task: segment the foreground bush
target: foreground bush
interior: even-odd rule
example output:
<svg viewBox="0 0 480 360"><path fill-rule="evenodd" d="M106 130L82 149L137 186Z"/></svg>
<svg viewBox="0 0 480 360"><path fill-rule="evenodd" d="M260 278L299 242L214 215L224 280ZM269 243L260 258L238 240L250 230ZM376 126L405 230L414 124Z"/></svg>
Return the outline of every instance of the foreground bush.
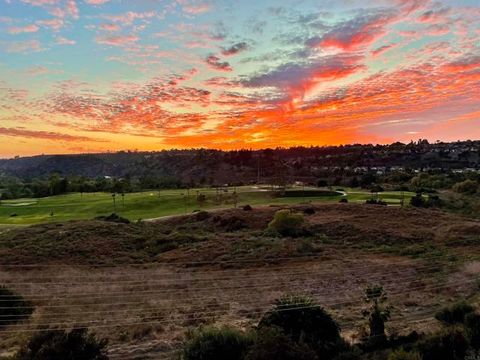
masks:
<svg viewBox="0 0 480 360"><path fill-rule="evenodd" d="M408 352L402 349L391 352L388 357L388 360L422 360L422 356L417 352Z"/></svg>
<svg viewBox="0 0 480 360"><path fill-rule="evenodd" d="M26 301L19 295L4 286L0 286L0 320L0 329L7 326L18 322L27 319L31 315L33 311L33 307L30 303Z"/></svg>
<svg viewBox="0 0 480 360"><path fill-rule="evenodd" d="M441 310L435 314L435 318L445 324L449 325L460 324L464 323L465 319L467 315L473 313L475 309L470 305L464 302L461 302L456 304L452 305Z"/></svg>
<svg viewBox="0 0 480 360"><path fill-rule="evenodd" d="M283 209L285 210L280 210L275 213L274 218L268 225L268 230L283 236L298 236L302 231L302 227L304 222L304 218L302 214L293 212L287 209Z"/></svg>
<svg viewBox="0 0 480 360"><path fill-rule="evenodd" d="M465 327L466 331L470 344L471 347L476 350L480 350L480 315L474 314L476 313L472 313L465 316Z"/></svg>
<svg viewBox="0 0 480 360"><path fill-rule="evenodd" d="M468 341L463 330L458 328L451 328L453 329L448 329L434 335L426 338L417 345L417 350L422 356L422 360L465 360L469 345Z"/></svg>
<svg viewBox="0 0 480 360"><path fill-rule="evenodd" d="M340 336L340 329L338 325L326 311L310 298L299 296L289 296L281 298L277 301L275 307L264 315L259 324L260 329L272 327L278 328L293 341L297 343L303 342L312 348L321 359L330 359L340 351L344 344Z"/></svg>
<svg viewBox="0 0 480 360"><path fill-rule="evenodd" d="M107 351L107 340L97 340L94 334L89 333L87 329L77 329L68 332L57 330L41 332L33 336L25 347L21 349L17 356L17 360L108 360Z"/></svg>
<svg viewBox="0 0 480 360"><path fill-rule="evenodd" d="M207 327L194 332L185 345L183 352L183 359L186 360L240 360L244 359L253 341L250 335L244 333L238 330L230 328L223 328L219 329L211 327Z"/></svg>
<svg viewBox="0 0 480 360"><path fill-rule="evenodd" d="M269 360L273 359L278 360L318 360L317 356L313 350L309 346L304 343L295 343L278 328L265 328L259 332L259 333L254 344L246 357L246 360Z"/></svg>

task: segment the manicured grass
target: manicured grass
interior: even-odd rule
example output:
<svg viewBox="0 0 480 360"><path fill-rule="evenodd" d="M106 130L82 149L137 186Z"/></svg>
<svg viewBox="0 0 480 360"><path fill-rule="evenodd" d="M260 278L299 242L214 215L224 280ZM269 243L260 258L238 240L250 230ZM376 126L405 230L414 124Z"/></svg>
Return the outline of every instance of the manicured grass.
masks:
<svg viewBox="0 0 480 360"><path fill-rule="evenodd" d="M114 207L112 195L107 193L90 193L81 195L77 193L37 199L18 199L10 201L2 201L0 208L0 224L4 224L0 229L5 229L5 225L20 225L77 219L90 219L115 212L131 220L144 219L187 213L200 209L229 208L234 206L233 187L226 192L222 190L218 192L214 189L192 189L188 191L183 189L152 191L125 194L124 198L117 194L115 198L116 206ZM319 196L308 196L316 193L306 191L304 197L275 197L274 192L265 188L245 186L236 188L237 194L237 205L295 204L309 202L338 202L342 195L328 195L325 191ZM350 202L363 202L372 196L368 191L345 189L346 196ZM401 192L386 192L380 194L380 198L390 204L400 204ZM197 193L205 194L205 201L201 203L197 200ZM405 193L406 201L414 194ZM304 190L315 190L309 187Z"/></svg>

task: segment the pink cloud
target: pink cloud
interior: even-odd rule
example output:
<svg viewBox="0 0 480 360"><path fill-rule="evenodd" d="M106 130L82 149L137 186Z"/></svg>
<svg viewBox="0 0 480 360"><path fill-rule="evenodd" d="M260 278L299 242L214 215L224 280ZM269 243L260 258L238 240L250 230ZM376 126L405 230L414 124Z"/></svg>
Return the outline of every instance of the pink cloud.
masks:
<svg viewBox="0 0 480 360"><path fill-rule="evenodd" d="M23 2L34 6L38 6L53 5L57 3L59 1L57 0L20 0Z"/></svg>
<svg viewBox="0 0 480 360"><path fill-rule="evenodd" d="M417 19L419 22L426 23L431 23L433 24L445 22L446 18L446 16L450 13L450 9L448 8L440 8L442 9L434 10L430 10L426 11Z"/></svg>
<svg viewBox="0 0 480 360"><path fill-rule="evenodd" d="M101 37L97 37L96 40L97 43L100 44L115 46L122 46L129 45L138 41L140 39L136 36L130 35L128 36L119 36Z"/></svg>
<svg viewBox="0 0 480 360"><path fill-rule="evenodd" d="M113 32L121 30L120 29L120 27L118 25L114 24L109 24L103 23L105 24L100 24L99 28L102 30L107 31Z"/></svg>
<svg viewBox="0 0 480 360"><path fill-rule="evenodd" d="M350 51L372 43L383 36L386 32L385 27L396 19L396 14L388 12L380 12L378 13L366 14L358 16L350 20L341 23L335 26L322 36L312 38L307 41L307 46L316 48L325 47L332 47L341 49L345 51Z"/></svg>
<svg viewBox="0 0 480 360"><path fill-rule="evenodd" d="M10 27L7 31L11 34L32 33L38 32L39 28L37 25L33 24L22 27Z"/></svg>
<svg viewBox="0 0 480 360"><path fill-rule="evenodd" d="M32 68L31 68L26 71L27 74L32 76L36 76L50 74L60 74L64 72L60 70L55 70L42 66L37 66Z"/></svg>
<svg viewBox="0 0 480 360"><path fill-rule="evenodd" d="M110 1L111 0L85 0L86 3L92 5L102 5Z"/></svg>
<svg viewBox="0 0 480 360"><path fill-rule="evenodd" d="M204 13L210 11L212 6L209 2L196 0L198 1L186 0L177 0L178 4L180 4L182 8L183 12L189 15L196 15Z"/></svg>
<svg viewBox="0 0 480 360"><path fill-rule="evenodd" d="M44 20L40 20L36 22L39 25L51 28L53 30L57 31L61 29L64 25L64 20L60 18L54 18L56 19Z"/></svg>
<svg viewBox="0 0 480 360"><path fill-rule="evenodd" d="M127 25L131 24L136 20L141 20L150 19L155 17L159 15L155 12L151 11L147 12L137 12L129 11L125 13L120 15L106 15L102 17L105 18L105 19Z"/></svg>
<svg viewBox="0 0 480 360"><path fill-rule="evenodd" d="M75 19L78 19L79 17L79 10L75 0L67 0L66 8L69 15Z"/></svg>
<svg viewBox="0 0 480 360"><path fill-rule="evenodd" d="M63 134L55 132L41 131L37 131L29 130L21 128L10 128L0 127L0 136L22 137L27 138L32 138L36 139L40 138L55 141L73 141L71 142L80 141L87 141L102 142L103 140L96 139L88 137L67 134Z"/></svg>
<svg viewBox="0 0 480 360"><path fill-rule="evenodd" d="M12 53L23 53L36 52L44 50L41 45L41 43L37 40L28 40L30 41L14 42L7 43L5 48L7 52Z"/></svg>
<svg viewBox="0 0 480 360"><path fill-rule="evenodd" d="M59 36L59 37L56 38L56 43L59 45L72 45L76 44L76 41Z"/></svg>

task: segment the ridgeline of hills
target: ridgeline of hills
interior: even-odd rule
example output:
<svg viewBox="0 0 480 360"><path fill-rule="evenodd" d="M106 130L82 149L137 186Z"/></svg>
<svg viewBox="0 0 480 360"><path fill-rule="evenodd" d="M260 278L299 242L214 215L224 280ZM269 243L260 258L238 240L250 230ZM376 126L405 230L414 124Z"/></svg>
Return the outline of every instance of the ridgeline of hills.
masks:
<svg viewBox="0 0 480 360"><path fill-rule="evenodd" d="M387 171L391 169L437 169L446 170L470 168L480 170L480 141L465 141L449 143L438 142L431 144L424 140L407 144L395 143L388 145L362 145L358 144L341 146L280 148L274 149L226 151L203 149L181 150L168 150L157 152L123 152L95 154L65 155L43 155L0 160L0 175L8 175L25 178L42 177L54 173L65 175L75 175L93 178L106 176L117 177L146 177L150 176L174 177L183 183L216 183L253 182L259 179L266 180L280 177L311 178L317 177L326 170L339 169L360 171L375 168Z"/></svg>

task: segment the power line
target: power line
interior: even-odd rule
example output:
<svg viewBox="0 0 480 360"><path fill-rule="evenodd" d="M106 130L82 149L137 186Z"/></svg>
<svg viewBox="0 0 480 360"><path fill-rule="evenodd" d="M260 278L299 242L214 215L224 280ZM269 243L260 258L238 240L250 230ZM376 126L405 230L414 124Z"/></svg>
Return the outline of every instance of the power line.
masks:
<svg viewBox="0 0 480 360"><path fill-rule="evenodd" d="M275 290L280 284L272 284L270 279L264 278L263 280L269 284L263 285L254 285L250 284L243 287L239 286L223 287L204 287L200 289L188 290L189 291L195 291L196 294L213 291L238 290L260 289L269 290ZM170 294L184 296L186 291L180 291L176 290L159 290L149 293L161 295ZM390 272L383 272L381 273L367 276L361 279L365 282L368 281L370 282L375 281L384 277ZM135 297L141 295L146 295L150 291L136 291L132 290L126 294L128 295L118 296L109 296L109 298L114 297L119 297L124 298ZM87 306L87 304L79 304L75 305L38 305L37 308L72 307ZM397 277L396 284L398 284L398 280L401 279L405 280L417 278L420 274L416 273L408 276ZM134 303L112 303L106 304L97 302L97 303L89 305L114 305L118 304L131 305ZM297 280L306 280L302 277L288 278L288 281L291 282ZM427 265L422 269L427 270L437 267L434 265ZM198 299L205 299L203 295L198 297L189 297L189 300ZM301 275L317 275L314 273L307 272ZM0 305L4 302L9 300L0 300ZM303 284L298 287L305 288ZM47 300L52 300L52 295ZM216 299L218 297L214 297L212 300ZM73 300L71 298L65 297L68 299ZM168 300L164 298L161 300ZM0 306L1 309L5 308Z"/></svg>
<svg viewBox="0 0 480 360"><path fill-rule="evenodd" d="M226 280L238 277L241 278L241 275L234 275L243 272L250 272L254 270L250 267L249 269L235 270L225 270L205 271L201 274L206 276L199 276L194 273L177 274L172 274L171 278L177 283L179 280L192 281L204 280L210 282L213 280ZM112 284L112 278L104 281L89 281L93 276L83 275L76 278L83 278L88 279L88 282L51 282L53 281L42 282L32 281L37 278L29 278L29 281L12 283L7 280L4 283L18 285L27 285L29 286L33 284L38 285L81 285L90 284L88 285L105 283ZM398 265L412 265L412 262L422 262L420 261L448 258L452 257L452 254L433 254L435 255L425 256L419 259L414 259L408 258L390 263L389 266ZM343 264L342 268L352 272L364 269L368 269L376 267L384 267L385 263L364 264L357 266L347 267ZM296 264L291 266L283 266L273 269L281 275L283 275L283 269L298 269L303 270L304 264L300 265ZM145 279L137 280L125 280L116 280L115 283L145 283ZM170 279L166 274L161 274L162 278L161 280L149 280L150 282L154 281L156 283L165 281L163 278ZM469 257L465 256L465 260L472 260L476 259L475 255L471 255L471 251L468 251ZM330 274L332 270L324 270L322 271L318 271L317 274ZM224 274L229 271L234 272L233 276L226 278ZM219 273L223 275L223 277L212 277L210 273ZM247 277L252 278L263 276L264 275L250 275ZM186 277L190 275L194 278L180 279L180 276ZM267 269L259 268L253 268L256 270L261 269L264 271ZM126 277L123 273L120 277ZM318 265L324 265L322 263ZM145 274L139 274L143 276Z"/></svg>
<svg viewBox="0 0 480 360"><path fill-rule="evenodd" d="M315 305L318 307L329 306L333 307L341 305L353 304L362 303L364 299L356 300L351 300L351 296L346 298L350 300L345 300L341 302L337 301L344 298L337 298L332 301L332 299L327 301L323 300L322 304ZM430 291L435 290L448 289L455 286L459 286L456 284L454 285L446 285L426 287L424 286L409 289L409 291L422 290L426 290ZM220 310L208 311L195 311L195 315L201 314L211 316L220 312L224 313L227 310L221 309ZM31 324L38 327L45 326L62 325L66 322L56 323L35 324ZM396 292L390 292L388 296L395 295L404 295L406 291L402 291ZM247 302L242 303L245 305L258 305L259 301ZM20 328L25 326L23 324L14 324L9 327L10 329L16 327ZM462 281L462 285L463 284L475 283L475 279ZM120 319L113 318L107 319L110 321L125 320L124 316ZM93 320L88 322L94 324L105 320ZM173 322L178 322L178 320L172 320L169 321L164 322L170 324ZM311 293L311 295L321 295L318 293ZM262 313L266 310L257 310L257 311ZM215 304L215 308L221 305L219 304ZM120 325L109 325L114 327ZM148 319L148 317L144 317L144 319ZM85 327L91 327L89 326L82 326ZM155 308L151 309L155 311ZM171 311L171 308L167 309ZM299 303L300 305L303 303Z"/></svg>

